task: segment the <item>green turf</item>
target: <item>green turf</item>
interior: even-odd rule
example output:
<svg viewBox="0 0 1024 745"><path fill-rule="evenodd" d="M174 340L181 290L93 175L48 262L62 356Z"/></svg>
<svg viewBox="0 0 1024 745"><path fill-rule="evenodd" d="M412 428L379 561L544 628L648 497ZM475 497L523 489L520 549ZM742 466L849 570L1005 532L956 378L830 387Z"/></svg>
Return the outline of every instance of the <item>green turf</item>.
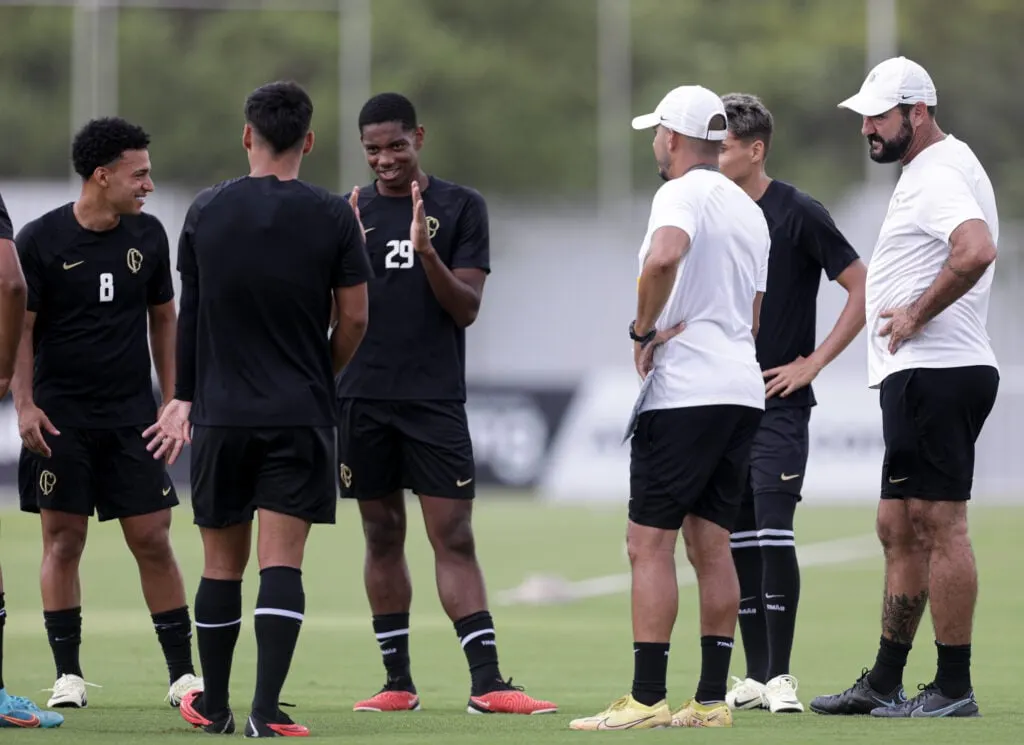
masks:
<svg viewBox="0 0 1024 745"><path fill-rule="evenodd" d="M494 607L503 672L531 693L560 703L559 714L535 717L470 716L464 712L469 688L464 659L435 596L431 558L418 515L411 520L409 556L415 591L411 646L414 673L424 706L421 712L386 715L352 713L352 702L376 691L383 674L371 631L361 575L362 534L352 505L345 503L335 528L314 530L305 571L307 619L283 699L299 706L289 712L322 740L343 743L557 743L589 739L639 741L703 738L764 745L867 742L885 744L1021 743L1024 719L1016 696L1024 645L1018 632L1024 613L1024 595L1017 584L1024 508L974 508L971 525L982 579L974 649L975 685L984 717L978 720L896 721L740 712L734 729L713 734L674 730L596 734L567 731L569 718L594 713L628 690L632 673L628 596L622 594L563 605ZM47 734L4 730L3 743L35 738L83 743L184 742L204 735L190 729L162 700L167 690L162 658L138 588L136 571L115 524L93 526L83 563L84 629L82 660L87 679L104 687L90 690L90 709L68 712L64 728ZM492 594L515 586L532 573L557 573L574 580L625 572L623 511L546 507L533 502L504 502L483 497L475 517L478 546ZM805 568L794 668L805 704L814 695L846 688L872 659L877 641L882 565L877 555L851 563ZM37 522L33 517L4 512L0 541L9 615L6 632L5 676L10 691L46 701L39 689L53 685L53 669L42 626L37 578L40 553ZM699 664L695 588L683 588L669 676L670 704L677 706L694 691ZM803 544L872 532L872 508L802 508L796 533ZM247 616L237 653L233 689L236 714L244 717L255 677L251 616ZM192 596L200 572L201 550L187 508L176 512L174 541ZM929 622L924 622L907 672L908 689L933 677L935 656ZM245 584L246 608L253 606L257 580L253 573ZM742 649L736 648L732 673L742 674Z"/></svg>

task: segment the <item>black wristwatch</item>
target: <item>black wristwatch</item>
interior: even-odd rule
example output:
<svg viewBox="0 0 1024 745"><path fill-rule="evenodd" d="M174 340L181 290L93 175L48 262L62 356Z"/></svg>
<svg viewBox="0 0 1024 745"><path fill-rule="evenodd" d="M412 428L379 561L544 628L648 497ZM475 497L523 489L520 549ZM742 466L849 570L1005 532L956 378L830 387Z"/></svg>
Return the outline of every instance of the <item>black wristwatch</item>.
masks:
<svg viewBox="0 0 1024 745"><path fill-rule="evenodd" d="M630 322L629 329L629 334L631 339L636 342L639 342L642 348L648 345L654 338L657 332L656 328L652 328L648 333L643 336L638 336L635 331L635 320Z"/></svg>

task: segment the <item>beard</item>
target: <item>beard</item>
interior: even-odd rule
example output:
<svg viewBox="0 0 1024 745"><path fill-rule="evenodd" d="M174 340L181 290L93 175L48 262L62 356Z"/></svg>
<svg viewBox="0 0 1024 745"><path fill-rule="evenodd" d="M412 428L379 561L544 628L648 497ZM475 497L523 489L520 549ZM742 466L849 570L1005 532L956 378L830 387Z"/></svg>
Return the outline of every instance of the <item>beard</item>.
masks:
<svg viewBox="0 0 1024 745"><path fill-rule="evenodd" d="M908 116L904 115L900 131L893 140L885 140L875 134L866 136L870 146L877 143L881 145L880 150L869 149L869 156L874 162L883 164L900 161L906 154L910 147L913 136L913 130Z"/></svg>

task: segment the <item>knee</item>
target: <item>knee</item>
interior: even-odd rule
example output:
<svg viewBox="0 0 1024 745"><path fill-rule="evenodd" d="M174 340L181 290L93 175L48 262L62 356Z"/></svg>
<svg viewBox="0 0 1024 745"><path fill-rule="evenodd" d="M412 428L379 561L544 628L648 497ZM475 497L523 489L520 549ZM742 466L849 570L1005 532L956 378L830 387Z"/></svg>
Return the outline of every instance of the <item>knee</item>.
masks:
<svg viewBox="0 0 1024 745"><path fill-rule="evenodd" d="M894 519L890 516L879 515L876 524L876 532L884 552L887 558L899 557L917 552L922 549L918 536L911 521L903 519Z"/></svg>
<svg viewBox="0 0 1024 745"><path fill-rule="evenodd" d="M129 548L137 561L143 561L151 563L165 563L173 561L173 551L171 547L169 527L161 525L155 525L133 533L128 539Z"/></svg>
<svg viewBox="0 0 1024 745"><path fill-rule="evenodd" d="M968 540L968 532L966 514L956 509L943 509L944 506L952 503L929 503L916 500L908 506L909 518L916 541L924 550L931 551L945 548L953 544Z"/></svg>
<svg viewBox="0 0 1024 745"><path fill-rule="evenodd" d="M86 529L75 526L62 526L47 530L44 535L44 553L47 558L60 563L75 563L80 559L84 550L86 539Z"/></svg>
<svg viewBox="0 0 1024 745"><path fill-rule="evenodd" d="M475 542L470 518L468 513L454 515L439 526L430 537L433 546L436 552L457 556L467 559L475 559Z"/></svg>
<svg viewBox="0 0 1024 745"><path fill-rule="evenodd" d="M388 512L370 519L364 518L363 527L367 552L373 559L387 559L403 553L406 530L405 516L397 512Z"/></svg>

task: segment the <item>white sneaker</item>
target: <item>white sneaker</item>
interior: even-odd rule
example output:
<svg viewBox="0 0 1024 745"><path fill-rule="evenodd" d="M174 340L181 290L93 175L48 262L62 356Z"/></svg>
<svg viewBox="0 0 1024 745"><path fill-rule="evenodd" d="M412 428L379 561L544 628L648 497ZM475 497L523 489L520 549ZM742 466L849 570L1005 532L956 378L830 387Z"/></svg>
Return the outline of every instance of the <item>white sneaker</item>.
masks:
<svg viewBox="0 0 1024 745"><path fill-rule="evenodd" d="M766 708L764 694L766 685L749 678L743 679L733 676L734 685L726 695L726 703L732 710L746 710Z"/></svg>
<svg viewBox="0 0 1024 745"><path fill-rule="evenodd" d="M202 691L204 687L203 679L192 674L187 674L182 676L171 684L169 690L168 694L165 700L169 701L171 707L177 708L185 694L193 690L198 690Z"/></svg>
<svg viewBox="0 0 1024 745"><path fill-rule="evenodd" d="M803 712L804 708L796 693L798 685L796 678L785 673L768 681L765 686L764 699L768 709L773 713Z"/></svg>
<svg viewBox="0 0 1024 745"><path fill-rule="evenodd" d="M53 693L46 704L48 708L87 708L86 686L101 687L95 684L87 683L78 675L65 674L56 680L52 689L42 689Z"/></svg>

